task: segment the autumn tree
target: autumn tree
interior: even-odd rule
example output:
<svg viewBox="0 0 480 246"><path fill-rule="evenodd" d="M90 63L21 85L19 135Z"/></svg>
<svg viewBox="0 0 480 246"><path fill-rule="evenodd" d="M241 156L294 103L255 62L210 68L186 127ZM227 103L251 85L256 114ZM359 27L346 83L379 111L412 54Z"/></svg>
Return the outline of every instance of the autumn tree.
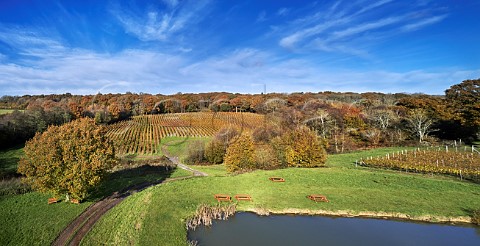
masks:
<svg viewBox="0 0 480 246"><path fill-rule="evenodd" d="M288 166L293 167L315 167L324 166L325 164L327 154L322 144L319 140L315 132L304 126L300 126L294 130L287 133L282 137L283 145L284 143L284 150L285 160Z"/></svg>
<svg viewBox="0 0 480 246"><path fill-rule="evenodd" d="M190 165L196 165L203 164L205 161L205 145L204 141L200 140L195 140L197 141L193 141L188 145L187 156L184 162Z"/></svg>
<svg viewBox="0 0 480 246"><path fill-rule="evenodd" d="M449 107L453 109L457 119L461 121L465 126L471 127L475 129L477 133L480 129L480 78L475 80L466 80L459 84L454 85L445 91L446 95L446 99Z"/></svg>
<svg viewBox="0 0 480 246"><path fill-rule="evenodd" d="M52 193L56 196L66 195L66 201L71 198L82 200L88 195L89 190L100 182L108 170L116 164L113 142L106 138L107 128L96 125L93 119L80 119L61 126L50 126L44 133L37 133L33 139L27 142L24 149L25 156L19 161L18 172L25 176L23 180L39 191Z"/></svg>
<svg viewBox="0 0 480 246"><path fill-rule="evenodd" d="M214 139L208 143L205 147L204 152L204 156L208 163L213 164L219 164L223 163L225 154L226 154L226 145L218 139Z"/></svg>
<svg viewBox="0 0 480 246"><path fill-rule="evenodd" d="M281 167L281 162L278 158L276 154L275 149L269 144L264 144L256 146L255 151L255 156L254 154L256 167L260 169L275 169Z"/></svg>
<svg viewBox="0 0 480 246"><path fill-rule="evenodd" d="M322 109L318 109L316 112L312 117L305 120L304 123L308 126L316 130L324 140L327 137L328 133L332 127L333 123L333 122L328 111Z"/></svg>
<svg viewBox="0 0 480 246"><path fill-rule="evenodd" d="M409 115L406 118L408 129L419 138L419 142L422 143L424 139L428 136L429 133L433 131L432 126L434 122L433 121L427 114L425 110L419 109L415 109L411 111L410 111Z"/></svg>
<svg viewBox="0 0 480 246"><path fill-rule="evenodd" d="M240 135L236 140L231 143L227 149L224 162L228 172L247 171L252 170L256 168L255 163L255 154L254 143L250 135L244 133L244 134Z"/></svg>

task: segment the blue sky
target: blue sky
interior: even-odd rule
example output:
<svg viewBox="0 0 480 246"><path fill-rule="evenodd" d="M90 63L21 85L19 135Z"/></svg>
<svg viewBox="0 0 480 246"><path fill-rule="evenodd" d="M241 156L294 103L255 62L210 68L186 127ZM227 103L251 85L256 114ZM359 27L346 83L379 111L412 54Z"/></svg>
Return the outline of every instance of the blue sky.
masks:
<svg viewBox="0 0 480 246"><path fill-rule="evenodd" d="M169 94L176 93L222 91L246 93L261 93L265 83L269 92L331 91L376 92L393 93L397 92L443 94L445 89L466 79L480 79L480 1L474 0L346 0L342 1L262 0L207 0L95 1L1 0L0 5L0 95L13 95L63 93L81 94L137 92Z"/></svg>

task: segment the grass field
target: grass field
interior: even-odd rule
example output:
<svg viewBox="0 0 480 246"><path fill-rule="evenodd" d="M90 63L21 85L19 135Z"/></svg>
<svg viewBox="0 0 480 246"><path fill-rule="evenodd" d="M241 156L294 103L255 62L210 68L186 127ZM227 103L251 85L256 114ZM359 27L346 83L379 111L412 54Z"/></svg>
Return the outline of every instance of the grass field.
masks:
<svg viewBox="0 0 480 246"><path fill-rule="evenodd" d="M0 109L0 115L11 113L15 111L14 109ZM22 111L24 110L20 110L18 111Z"/></svg>
<svg viewBox="0 0 480 246"><path fill-rule="evenodd" d="M339 211L349 211L353 213L365 211L373 212L400 213L415 217L429 216L438 218L447 217L470 216L472 210L480 208L480 185L459 181L448 177L401 173L393 171L372 169L361 167L355 168L354 160L371 155L378 155L391 151L392 148L329 156L327 168L305 169L287 169L268 171L258 171L235 176L227 175L223 165L194 167L200 170L209 173L209 177L196 178L152 187L127 199L104 216L82 242L87 245L110 244L174 245L186 245L185 219L192 215L200 204L217 204L212 195L218 193L233 195L243 193L252 195L253 202L239 202L238 209L243 211L260 210L283 211L289 209ZM305 198L306 195L317 193L326 195L330 201L329 203L315 203ZM267 179L271 176L280 176L286 179L286 183L273 183Z"/></svg>
<svg viewBox="0 0 480 246"><path fill-rule="evenodd" d="M35 192L25 194L10 196L0 196L0 245L49 245L56 238L57 234L75 218L87 207L92 203L86 202L79 205L62 203L48 205L47 200L50 196Z"/></svg>
<svg viewBox="0 0 480 246"><path fill-rule="evenodd" d="M17 146L19 147L12 148L5 150L0 150L0 178L9 177L14 176L16 173L18 162L23 155L23 146Z"/></svg>
<svg viewBox="0 0 480 246"><path fill-rule="evenodd" d="M51 197L47 194L43 194L36 192L32 192L20 195L0 195L0 245L49 245L63 229L86 208L94 201L130 186L140 184L147 182L155 182L170 177L174 177L191 176L190 172L180 169L176 169L171 172L165 172L164 168L153 166L141 166L139 167L119 170L111 174L108 180L102 183L94 193L85 201L79 205L63 203L48 205L46 200ZM16 170L18 160L23 154L22 148L21 147L0 152L1 172L10 174ZM11 185L11 181L0 181L0 192L4 185Z"/></svg>
<svg viewBox="0 0 480 246"><path fill-rule="evenodd" d="M192 215L200 204L216 204L212 194L223 193L233 195L246 192L252 196L254 202L240 202L237 209L244 211L259 210L280 211L290 209L360 212L364 211L401 213L416 217L425 216L444 217L469 216L472 210L480 208L480 185L447 177L416 174L362 167L355 167L355 160L399 150L401 148L384 148L373 150L337 155L330 155L327 161L327 168L305 169L287 169L268 171L259 171L234 176L227 173L223 165L203 166L194 166L195 169L208 173L209 177L194 178L156 186L130 196L101 219L87 236L82 243L87 245L112 244L186 245L185 219ZM87 201L79 205L61 203L47 206L48 195L33 192L21 195L0 196L0 224L9 226L2 226L0 230L0 244L33 245L48 245L65 226L95 200L112 192L134 184L172 177L190 176L190 172L178 169L170 173L160 173L156 169L139 167L131 170L116 173ZM178 136L162 139L171 154L183 157L189 142L200 138L190 138L186 141ZM0 152L0 160L10 160L6 162L2 161L2 170L16 170L16 162L22 155L21 148ZM313 193L325 194L331 203L314 203L304 197ZM271 176L280 176L286 179L286 183L272 183L267 178Z"/></svg>

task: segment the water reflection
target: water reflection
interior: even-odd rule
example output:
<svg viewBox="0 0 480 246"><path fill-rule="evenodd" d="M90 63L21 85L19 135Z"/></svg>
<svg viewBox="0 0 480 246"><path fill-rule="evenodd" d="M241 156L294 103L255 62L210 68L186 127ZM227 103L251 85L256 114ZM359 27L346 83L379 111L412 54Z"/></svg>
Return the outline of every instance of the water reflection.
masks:
<svg viewBox="0 0 480 246"><path fill-rule="evenodd" d="M231 246L242 245L336 245L428 245L480 245L480 237L478 227L468 226L457 226L438 224L416 223L400 221L373 219L351 218L338 218L318 216L289 216L285 215L264 217L249 213L239 213L227 221L216 221L211 228L200 227L195 231L189 233L189 239L198 241L199 245L213 246L220 245L227 245Z"/></svg>

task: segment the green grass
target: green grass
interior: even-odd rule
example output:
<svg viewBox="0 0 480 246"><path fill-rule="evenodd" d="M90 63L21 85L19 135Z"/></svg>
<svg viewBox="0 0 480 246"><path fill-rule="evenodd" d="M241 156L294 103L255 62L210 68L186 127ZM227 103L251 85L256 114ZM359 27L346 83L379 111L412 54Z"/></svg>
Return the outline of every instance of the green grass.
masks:
<svg viewBox="0 0 480 246"><path fill-rule="evenodd" d="M33 192L21 195L9 196L0 196L0 222L1 226L0 233L0 245L49 245L63 229L87 207L92 203L87 202L79 205L60 202L60 203L48 205L47 203L48 195Z"/></svg>
<svg viewBox="0 0 480 246"><path fill-rule="evenodd" d="M98 200L103 198L112 194L116 191L121 191L130 187L142 184L149 183L159 182L169 177L174 170L166 171L163 166L156 166L145 165L137 167L131 168L121 170L111 173L107 179L98 186L88 199L92 201Z"/></svg>
<svg viewBox="0 0 480 246"><path fill-rule="evenodd" d="M0 109L0 115L7 114L11 113L15 111L14 109ZM17 110L21 112L25 110Z"/></svg>
<svg viewBox="0 0 480 246"><path fill-rule="evenodd" d="M206 173L210 176L231 176L231 174L227 173L225 166L223 164L221 165L191 165L192 168Z"/></svg>
<svg viewBox="0 0 480 246"><path fill-rule="evenodd" d="M161 166L154 166L145 165L129 168L125 168L112 173L88 198L79 205L63 203L48 205L46 200L51 196L34 192L27 193L22 195L10 195L0 196L0 245L46 245L50 244L63 229L86 208L93 202L111 194L116 191L120 191L129 187L146 183L162 181L168 177L173 173L177 176L192 175L188 172L183 170L171 170L168 172ZM0 183L0 192L2 188L2 183ZM9 154L15 156L10 150Z"/></svg>
<svg viewBox="0 0 480 246"><path fill-rule="evenodd" d="M167 137L162 139L162 146L165 146L170 154L173 156L178 156L181 161L183 161L186 157L188 153L187 149L188 149L190 143L194 141L198 141L198 140L206 142L210 141L211 137L191 137L187 138L183 137Z"/></svg>
<svg viewBox="0 0 480 246"><path fill-rule="evenodd" d="M354 161L362 157L389 152L394 149L380 149L367 152L361 152L330 156L327 168L303 169L287 169L268 171L258 171L235 176L226 175L223 165L194 167L212 176L173 182L153 187L129 197L102 218L83 242L87 245L96 245L100 243L113 244L170 245L186 245L185 219L192 215L200 204L216 204L212 194L220 193L233 195L242 193L252 195L253 202L240 202L237 209L246 211L257 209L265 209L279 211L289 209L315 210L363 212L361 211L402 213L412 216L432 216L443 217L470 216L473 210L480 208L480 185L472 183L463 182L450 178L442 178L384 170L354 167ZM306 195L317 193L326 195L330 201L329 203L315 203L305 198ZM267 179L272 176L280 176L286 179L286 183L274 183Z"/></svg>
<svg viewBox="0 0 480 246"><path fill-rule="evenodd" d="M18 162L20 159L24 154L23 150L23 146L16 147L5 150L0 150L0 178L12 176L14 176L16 173Z"/></svg>
<svg viewBox="0 0 480 246"><path fill-rule="evenodd" d="M180 168L176 168L173 172L169 177L172 178L184 177L188 176L192 176L194 174L191 172Z"/></svg>
<svg viewBox="0 0 480 246"><path fill-rule="evenodd" d="M410 150L414 147L390 147L388 148L381 148L369 150L351 152L351 153L328 155L326 165L329 167L344 167L351 168L355 167L355 161L360 161L361 158L365 159L368 157L382 156L390 153L405 150Z"/></svg>

